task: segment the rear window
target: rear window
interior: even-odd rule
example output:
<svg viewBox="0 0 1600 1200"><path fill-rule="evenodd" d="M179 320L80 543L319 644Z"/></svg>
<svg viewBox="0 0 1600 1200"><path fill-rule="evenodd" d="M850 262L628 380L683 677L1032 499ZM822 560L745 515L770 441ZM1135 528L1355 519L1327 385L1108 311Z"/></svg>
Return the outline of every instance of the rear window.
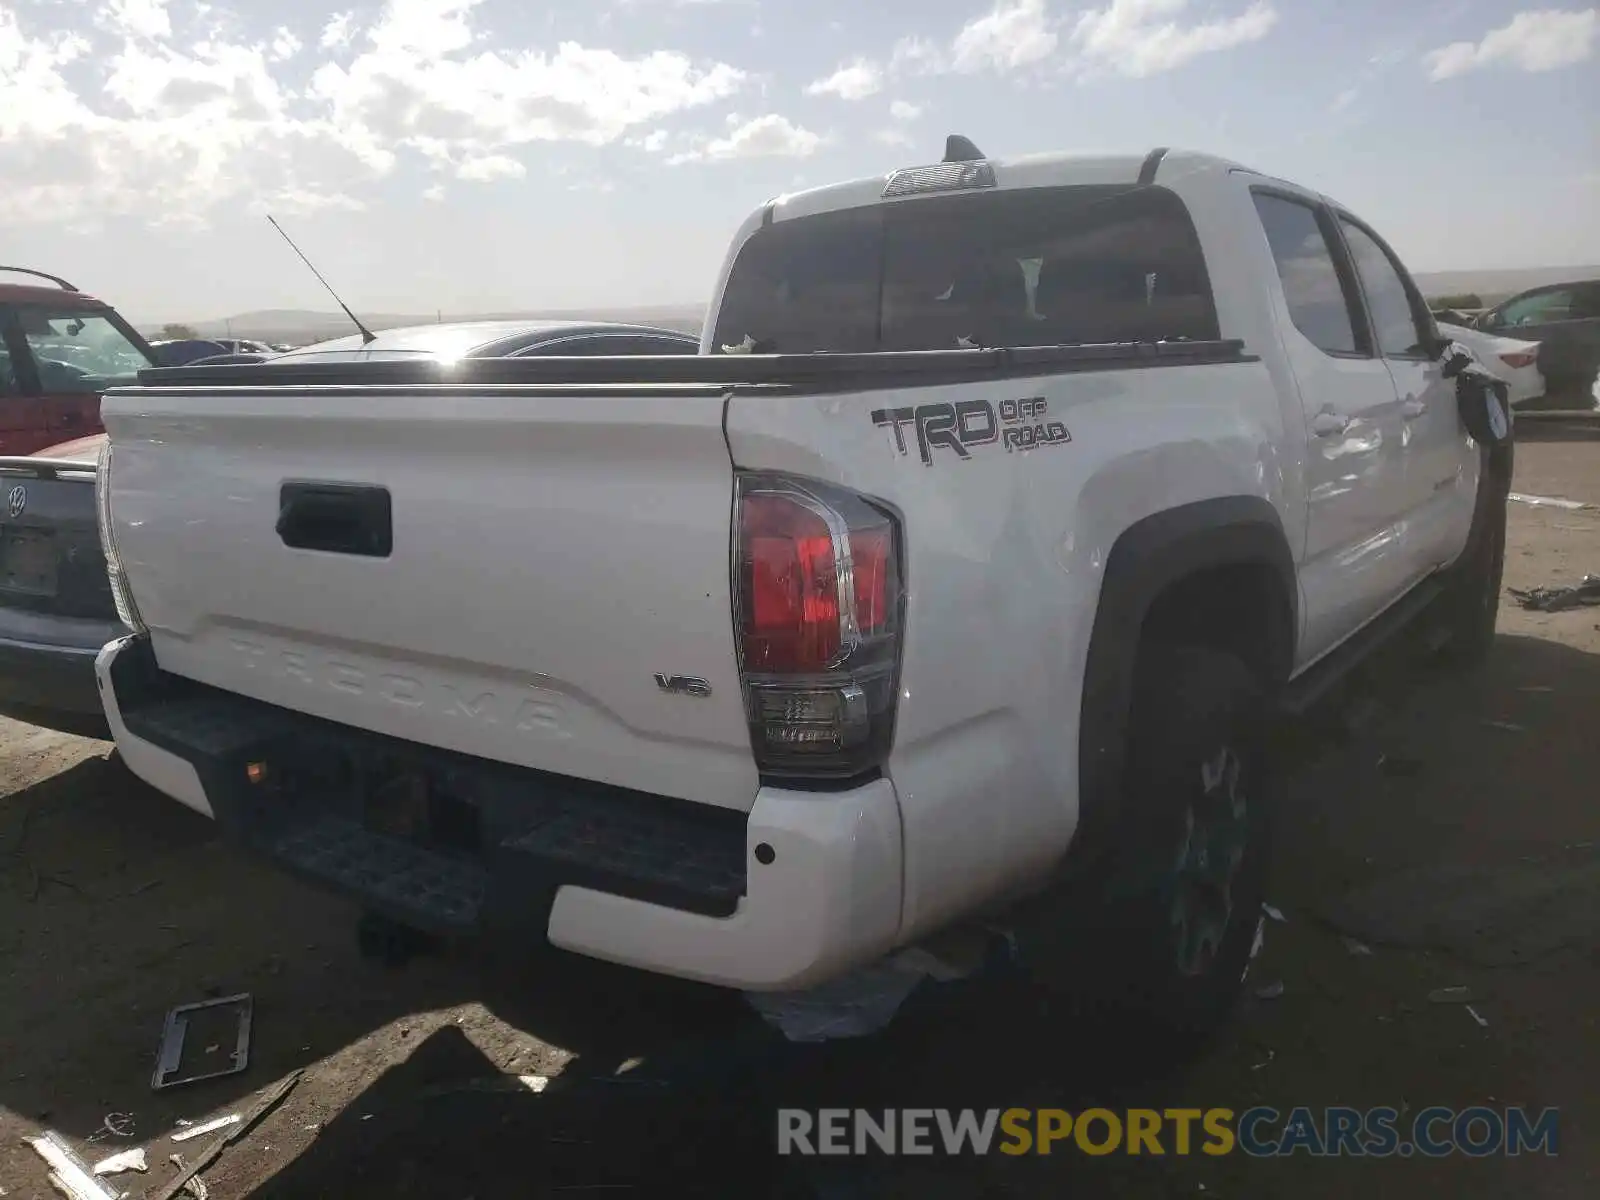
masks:
<svg viewBox="0 0 1600 1200"><path fill-rule="evenodd" d="M925 197L775 222L757 231L740 251L728 278L711 350L715 353L836 353L1216 339L1220 333L1204 257L1188 211L1172 192L1155 187L1078 186Z"/></svg>

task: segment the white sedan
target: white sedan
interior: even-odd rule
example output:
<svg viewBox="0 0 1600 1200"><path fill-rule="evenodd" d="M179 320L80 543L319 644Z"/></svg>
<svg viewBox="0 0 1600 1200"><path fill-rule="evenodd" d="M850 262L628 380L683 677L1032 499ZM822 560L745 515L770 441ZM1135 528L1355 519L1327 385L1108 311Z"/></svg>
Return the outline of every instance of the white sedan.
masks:
<svg viewBox="0 0 1600 1200"><path fill-rule="evenodd" d="M1538 366L1539 343L1508 338L1467 327L1440 321L1438 327L1442 335L1467 347L1485 368L1508 384L1510 406L1516 408L1545 395L1545 380Z"/></svg>

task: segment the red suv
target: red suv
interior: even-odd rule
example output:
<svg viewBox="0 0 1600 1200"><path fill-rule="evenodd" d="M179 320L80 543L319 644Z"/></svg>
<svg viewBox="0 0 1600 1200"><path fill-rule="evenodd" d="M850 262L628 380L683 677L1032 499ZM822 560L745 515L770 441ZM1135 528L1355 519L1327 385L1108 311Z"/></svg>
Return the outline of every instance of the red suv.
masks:
<svg viewBox="0 0 1600 1200"><path fill-rule="evenodd" d="M0 456L28 455L63 442L104 431L100 419L100 394L111 385L134 382L135 372L157 362L149 344L106 303L83 293L60 278L26 268L0 266L0 272L34 277L46 284L17 284L0 280Z"/></svg>

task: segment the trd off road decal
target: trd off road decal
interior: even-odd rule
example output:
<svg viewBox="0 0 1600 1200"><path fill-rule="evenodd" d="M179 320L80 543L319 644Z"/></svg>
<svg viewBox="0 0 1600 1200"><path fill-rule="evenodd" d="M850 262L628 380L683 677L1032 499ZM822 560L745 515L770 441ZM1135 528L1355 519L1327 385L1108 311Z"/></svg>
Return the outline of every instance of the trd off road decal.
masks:
<svg viewBox="0 0 1600 1200"><path fill-rule="evenodd" d="M1002 444L1007 452L1068 443L1072 437L1063 422L1045 420L1048 402L1042 397L1001 400L997 407L986 400L967 400L872 411L873 425L890 428L898 454L908 454L906 427L911 427L923 465L932 465L934 448L945 447L961 459L969 459L971 448L996 443Z"/></svg>

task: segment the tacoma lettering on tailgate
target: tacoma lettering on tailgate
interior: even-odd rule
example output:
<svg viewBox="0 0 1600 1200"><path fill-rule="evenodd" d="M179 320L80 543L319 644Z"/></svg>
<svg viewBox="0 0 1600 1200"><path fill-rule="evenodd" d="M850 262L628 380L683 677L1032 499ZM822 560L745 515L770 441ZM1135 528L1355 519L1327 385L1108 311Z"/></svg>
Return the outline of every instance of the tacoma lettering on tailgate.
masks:
<svg viewBox="0 0 1600 1200"><path fill-rule="evenodd" d="M562 726L562 708L546 696L502 692L475 685L460 686L446 681L415 677L360 665L343 658L321 658L299 650L271 646L260 641L234 636L228 641L251 668L311 687L374 700L390 706L429 712L444 718L494 726L508 726L522 732L538 732L560 739L571 735Z"/></svg>

